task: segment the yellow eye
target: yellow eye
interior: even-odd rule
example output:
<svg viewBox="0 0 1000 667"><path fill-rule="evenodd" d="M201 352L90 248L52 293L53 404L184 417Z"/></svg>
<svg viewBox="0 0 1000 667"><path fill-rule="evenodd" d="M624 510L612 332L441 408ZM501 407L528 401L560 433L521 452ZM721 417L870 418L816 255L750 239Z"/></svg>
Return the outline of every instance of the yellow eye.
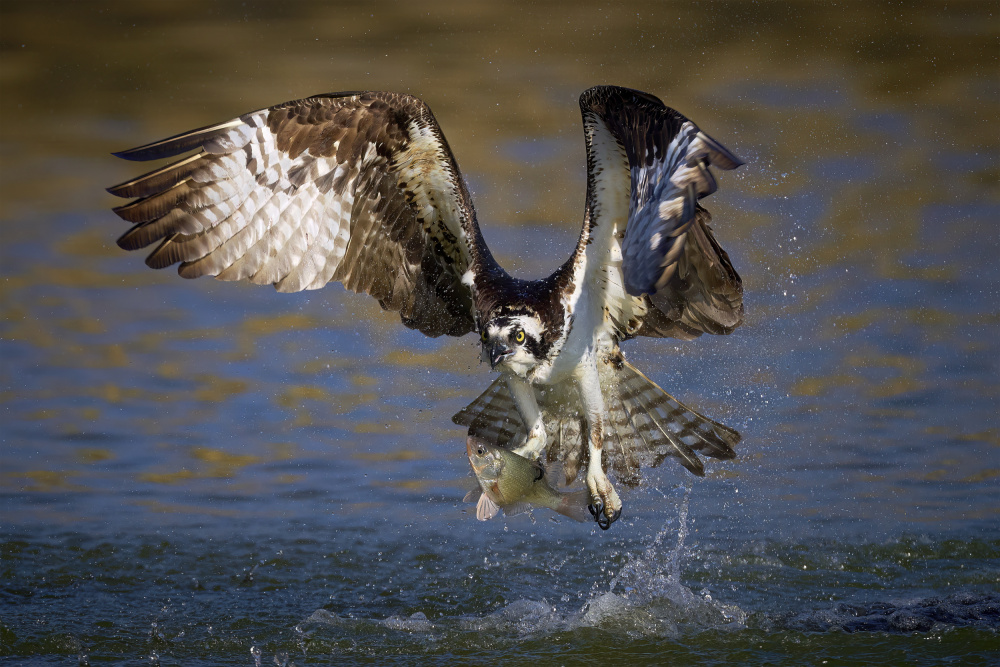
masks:
<svg viewBox="0 0 1000 667"><path fill-rule="evenodd" d="M481 339L483 343L487 343L488 339L487 333L484 329L481 333Z"/></svg>
<svg viewBox="0 0 1000 667"><path fill-rule="evenodd" d="M525 338L525 334L523 330L518 330L516 334L515 335L515 342L519 343L519 344L524 342Z"/></svg>

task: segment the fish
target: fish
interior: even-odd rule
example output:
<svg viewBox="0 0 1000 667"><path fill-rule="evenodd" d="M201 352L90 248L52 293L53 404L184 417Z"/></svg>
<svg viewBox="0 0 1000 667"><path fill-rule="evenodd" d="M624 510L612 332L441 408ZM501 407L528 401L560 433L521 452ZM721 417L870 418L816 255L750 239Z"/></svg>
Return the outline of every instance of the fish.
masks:
<svg viewBox="0 0 1000 667"><path fill-rule="evenodd" d="M527 510L533 506L547 508L577 521L584 522L593 520L588 510L589 492L585 489L563 492L557 490L549 484L545 469L540 463L531 461L509 450L469 436L467 440L467 450L471 466L482 493L478 500L476 516L481 522L490 519L503 509L506 515L514 515ZM466 496L466 500L475 500L476 488Z"/></svg>

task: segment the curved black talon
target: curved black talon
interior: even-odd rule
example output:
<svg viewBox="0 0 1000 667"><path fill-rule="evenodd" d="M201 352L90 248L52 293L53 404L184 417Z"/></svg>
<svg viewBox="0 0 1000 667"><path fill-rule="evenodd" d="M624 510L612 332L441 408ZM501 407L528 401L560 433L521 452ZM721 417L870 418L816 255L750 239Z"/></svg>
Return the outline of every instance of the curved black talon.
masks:
<svg viewBox="0 0 1000 667"><path fill-rule="evenodd" d="M603 513L603 504L599 501L594 505L588 505L588 509L593 516L599 527L603 530L608 530L613 523L619 519L622 513L622 509L615 510L610 518Z"/></svg>

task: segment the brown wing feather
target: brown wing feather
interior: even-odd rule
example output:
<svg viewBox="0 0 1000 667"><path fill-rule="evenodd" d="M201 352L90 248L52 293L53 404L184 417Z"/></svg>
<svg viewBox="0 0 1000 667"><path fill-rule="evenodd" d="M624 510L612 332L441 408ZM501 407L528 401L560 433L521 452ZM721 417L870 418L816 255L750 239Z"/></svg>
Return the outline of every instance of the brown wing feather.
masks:
<svg viewBox="0 0 1000 667"><path fill-rule="evenodd" d="M743 163L686 118L651 95L623 88L600 85L583 93L580 100L588 151L588 180L587 203L583 236L590 243L587 252L590 278L605 286L605 301L621 336L667 336L688 339L706 333L729 333L743 321L742 282L708 226L710 215L697 202L715 191L717 184L709 168L734 169Z"/></svg>
<svg viewBox="0 0 1000 667"><path fill-rule="evenodd" d="M350 290L371 294L385 308L400 312L404 323L429 335L461 335L475 328L471 289L460 280L467 269L489 255L482 242L471 201L452 154L429 108L415 97L390 93L366 92L326 95L290 102L118 154L125 159L150 160L197 151L175 163L109 189L113 195L138 198L114 211L134 226L119 239L119 246L132 250L159 243L146 262L156 269L180 262L179 273L188 279L209 274L223 280L247 280L289 292L319 288L332 281L340 281Z"/></svg>

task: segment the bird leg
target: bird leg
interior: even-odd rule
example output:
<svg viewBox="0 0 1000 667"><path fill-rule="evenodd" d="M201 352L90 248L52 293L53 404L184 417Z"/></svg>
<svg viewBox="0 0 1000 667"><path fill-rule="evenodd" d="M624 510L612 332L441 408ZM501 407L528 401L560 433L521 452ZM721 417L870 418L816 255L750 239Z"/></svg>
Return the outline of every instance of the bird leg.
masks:
<svg viewBox="0 0 1000 667"><path fill-rule="evenodd" d="M547 445L546 433L542 417L533 388L527 381L513 375L508 375L506 379L508 388L511 394L520 417L526 429L526 435L523 443L511 450L515 453L530 460L537 460L545 450Z"/></svg>
<svg viewBox="0 0 1000 667"><path fill-rule="evenodd" d="M601 529L606 530L621 516L622 502L603 469L602 458L604 413L604 402L596 367L589 373L585 374L580 383L581 395L587 411L589 460L586 481L593 503L587 507Z"/></svg>
<svg viewBox="0 0 1000 667"><path fill-rule="evenodd" d="M602 530L607 530L621 515L622 503L616 491L604 472L601 459L603 438L603 419L599 416L588 420L589 432L588 442L589 450L589 461L586 482L594 504L588 505L588 509Z"/></svg>

